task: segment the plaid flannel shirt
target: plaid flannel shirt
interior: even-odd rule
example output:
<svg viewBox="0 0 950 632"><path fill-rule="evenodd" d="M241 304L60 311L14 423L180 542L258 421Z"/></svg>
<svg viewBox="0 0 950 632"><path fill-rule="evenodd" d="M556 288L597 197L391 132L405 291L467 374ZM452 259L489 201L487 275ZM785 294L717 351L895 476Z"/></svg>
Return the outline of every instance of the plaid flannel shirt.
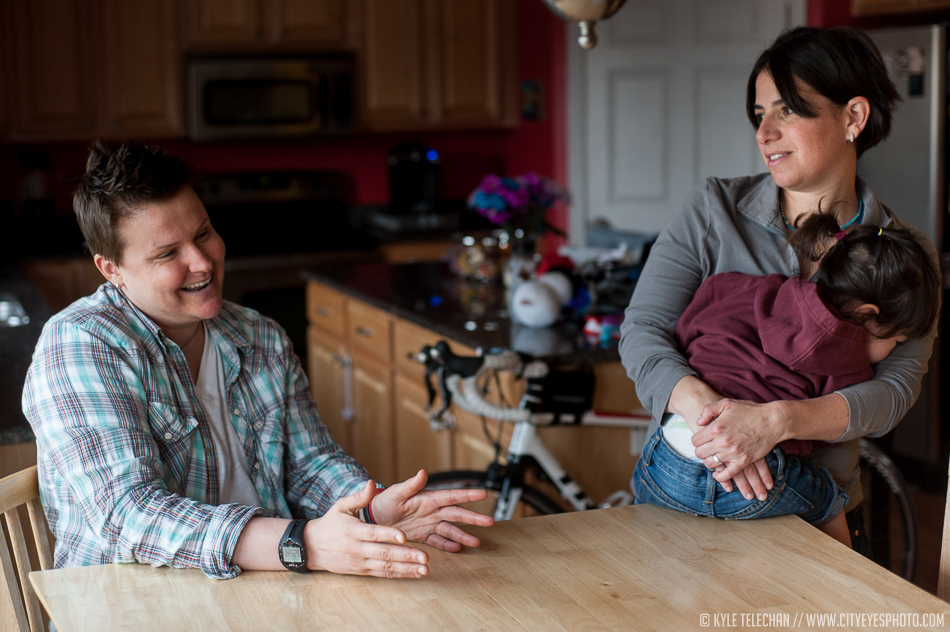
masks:
<svg viewBox="0 0 950 632"><path fill-rule="evenodd" d="M41 493L49 525L57 539L54 560L56 568L111 563L139 563L199 568L211 578L229 578L241 573L230 561L239 534L252 515L318 517L336 500L357 490L369 478L366 471L340 449L320 420L308 389L308 381L287 337L274 321L227 301L218 317L206 321L207 332L222 354L228 411L247 458L246 466L264 507L218 504L218 464L207 419L198 402L186 360L180 348L108 282L95 293L54 316L45 327L34 354L23 392L23 409L36 435Z"/></svg>

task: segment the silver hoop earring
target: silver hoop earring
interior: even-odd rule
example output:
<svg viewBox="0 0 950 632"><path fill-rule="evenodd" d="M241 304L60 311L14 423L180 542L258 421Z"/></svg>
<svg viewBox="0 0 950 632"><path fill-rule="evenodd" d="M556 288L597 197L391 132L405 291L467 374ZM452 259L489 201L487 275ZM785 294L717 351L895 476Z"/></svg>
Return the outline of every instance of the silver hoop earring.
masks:
<svg viewBox="0 0 950 632"><path fill-rule="evenodd" d="M853 130L850 134L849 142L852 143L853 143L855 139L854 133Z"/></svg>

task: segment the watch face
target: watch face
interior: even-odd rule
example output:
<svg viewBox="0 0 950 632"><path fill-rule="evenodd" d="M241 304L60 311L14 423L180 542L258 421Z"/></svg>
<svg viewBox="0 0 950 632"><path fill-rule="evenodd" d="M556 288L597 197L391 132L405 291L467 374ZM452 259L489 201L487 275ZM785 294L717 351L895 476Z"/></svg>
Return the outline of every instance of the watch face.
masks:
<svg viewBox="0 0 950 632"><path fill-rule="evenodd" d="M300 547L294 544L283 544L281 547L281 557L283 562L287 564L299 564L303 562L302 554Z"/></svg>

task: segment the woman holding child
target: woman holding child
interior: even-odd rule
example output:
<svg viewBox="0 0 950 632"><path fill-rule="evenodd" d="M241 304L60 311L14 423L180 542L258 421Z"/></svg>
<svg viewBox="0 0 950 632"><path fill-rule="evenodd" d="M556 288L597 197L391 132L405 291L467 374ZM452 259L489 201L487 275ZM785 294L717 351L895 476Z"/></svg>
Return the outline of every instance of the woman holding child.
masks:
<svg viewBox="0 0 950 632"><path fill-rule="evenodd" d="M916 401L936 334L935 322L926 336L906 339L874 367L874 378L813 399L756 403L726 398L698 378L675 342L674 327L704 279L714 274L733 271L756 275L780 274L810 279L818 264L803 270L794 251L795 229L800 219L815 212L833 214L845 235L861 225L909 229L935 263L937 250L924 234L902 223L856 174L858 156L887 137L897 94L875 46L865 34L851 28L819 29L801 27L782 34L758 59L749 77L746 106L768 174L730 179L711 178L696 189L657 240L627 310L620 345L621 357L644 405L653 412L652 436L668 414L681 415L690 425L695 452L727 494L735 487L749 500L765 501L774 482L764 459L778 444L792 438L836 442L811 452L810 461L828 469L850 499L845 507L851 534L861 530L858 437L883 435L892 429Z"/></svg>

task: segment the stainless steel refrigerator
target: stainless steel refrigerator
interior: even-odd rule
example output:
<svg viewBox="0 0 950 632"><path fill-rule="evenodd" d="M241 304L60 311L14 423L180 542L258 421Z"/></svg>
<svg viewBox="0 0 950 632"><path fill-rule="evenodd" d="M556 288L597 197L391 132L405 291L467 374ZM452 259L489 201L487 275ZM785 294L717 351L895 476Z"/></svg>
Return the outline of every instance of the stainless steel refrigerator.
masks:
<svg viewBox="0 0 950 632"><path fill-rule="evenodd" d="M858 162L858 171L883 202L895 211L901 219L926 232L934 242L946 267L947 249L946 227L948 214L946 169L947 147L947 28L943 25L867 31L880 49L889 73L903 100L897 105L890 137L883 143L867 152ZM884 440L908 477L923 483L936 474L945 485L947 466L946 448L950 433L945 419L950 411L950 402L942 402L942 396L950 369L948 311L945 307L941 316L940 332L918 402L893 432ZM946 364L946 374L940 365Z"/></svg>

